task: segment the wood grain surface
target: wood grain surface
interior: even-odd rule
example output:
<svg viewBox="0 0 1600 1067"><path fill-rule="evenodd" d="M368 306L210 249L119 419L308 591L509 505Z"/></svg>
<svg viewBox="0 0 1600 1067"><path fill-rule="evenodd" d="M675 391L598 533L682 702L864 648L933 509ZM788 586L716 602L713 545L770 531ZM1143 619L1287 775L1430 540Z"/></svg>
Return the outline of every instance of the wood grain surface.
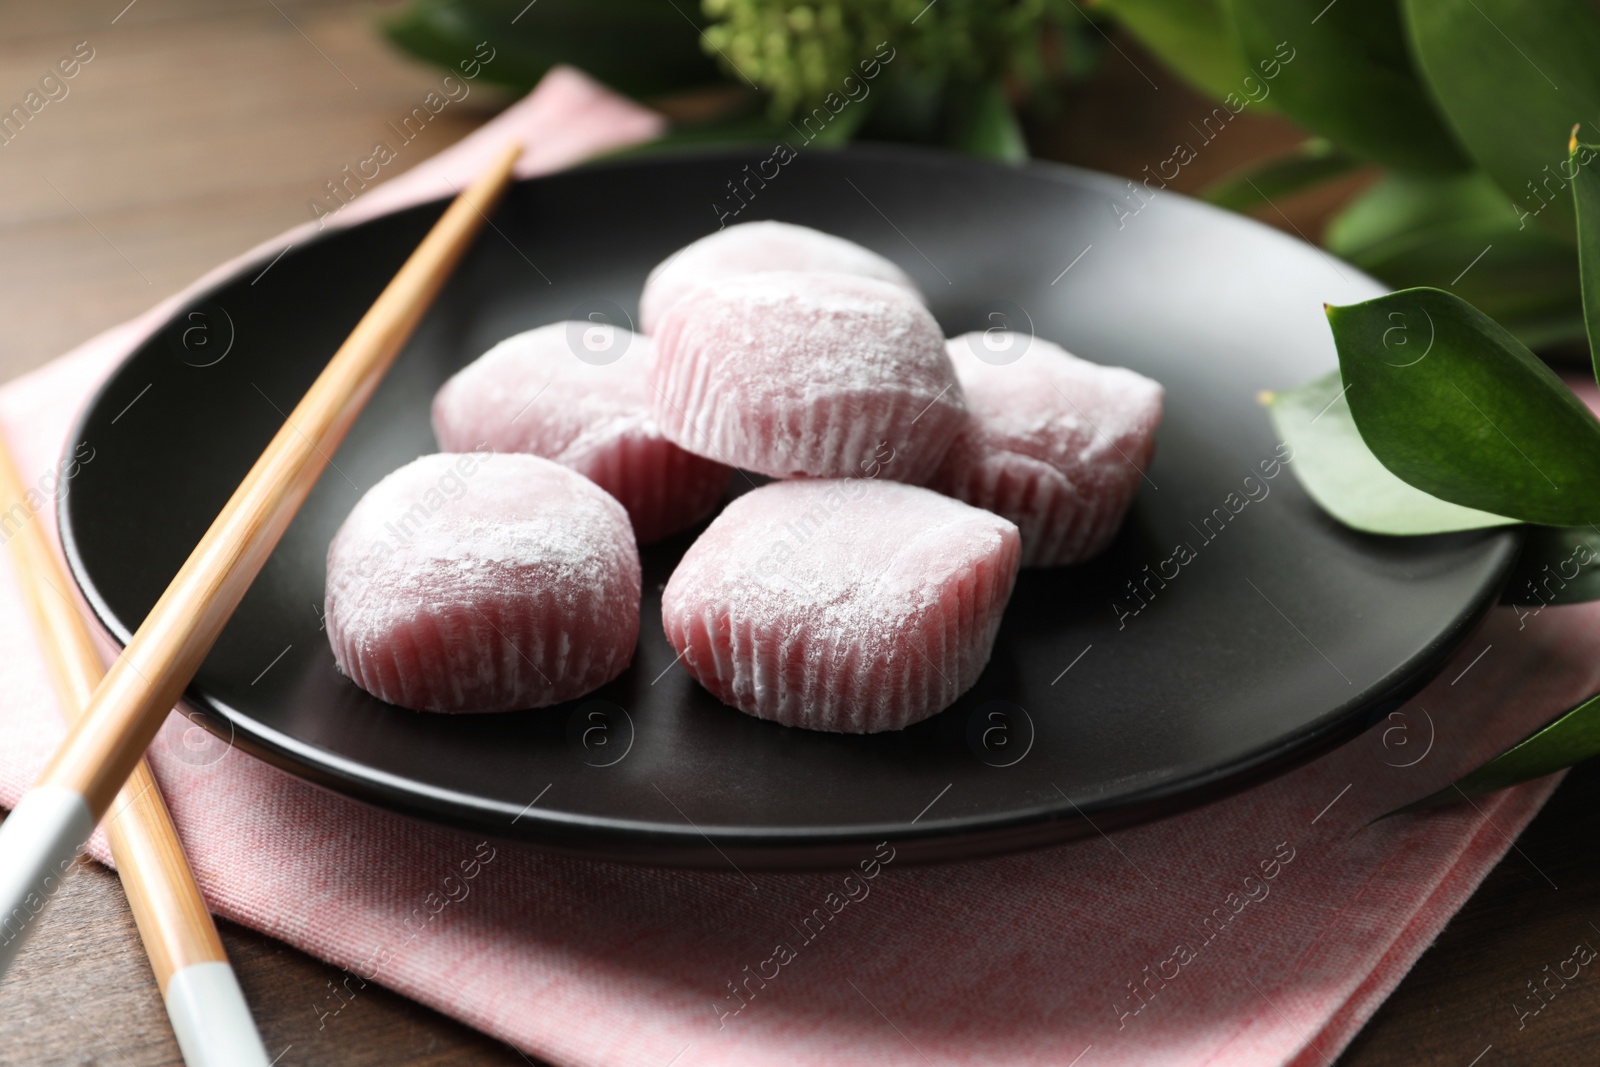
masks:
<svg viewBox="0 0 1600 1067"><path fill-rule="evenodd" d="M437 73L396 56L371 31L379 9L369 4L241 0L91 0L67 5L0 1L0 105L19 98L53 64L84 40L95 50L62 100L50 103L0 155L0 380L21 374L144 309L225 259L311 216L308 204L341 167L365 157L389 120L410 110L437 82ZM1580 978L1520 1027L1515 1005L1534 981L1600 926L1600 765L1577 770L1338 1062L1339 1067L1493 1067L1596 1062L1600 1029L1600 979ZM0 1065L176 1067L181 1061L116 876L85 860L0 987ZM270 939L223 921L221 933L270 1051L282 1065L480 1067L533 1063L511 1048L376 986L320 1027L317 1009L340 971ZM1073 91L1060 117L1029 131L1042 154L1132 177L1168 155L1176 134L1210 109L1129 43L1120 39L1094 82ZM1252 157L1294 144L1299 136L1286 122L1245 113L1183 173L1179 188L1191 191ZM460 138L507 102L480 86L440 115L391 167L397 173ZM1368 178L1359 175L1325 190L1262 210L1263 221L1314 239L1330 209Z"/></svg>

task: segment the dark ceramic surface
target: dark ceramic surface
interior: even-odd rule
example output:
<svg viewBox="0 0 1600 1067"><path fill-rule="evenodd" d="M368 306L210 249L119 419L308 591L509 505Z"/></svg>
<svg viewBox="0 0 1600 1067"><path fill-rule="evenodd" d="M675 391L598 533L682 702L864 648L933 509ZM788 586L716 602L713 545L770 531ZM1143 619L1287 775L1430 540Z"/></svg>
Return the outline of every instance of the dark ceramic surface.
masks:
<svg viewBox="0 0 1600 1067"><path fill-rule="evenodd" d="M1377 285L1314 249L1253 222L1165 193L1143 208L1121 180L1055 166L1002 167L925 152L866 148L838 154L803 151L736 218L775 217L839 233L892 257L916 279L948 334L991 325L996 311L1091 360L1130 366L1165 383L1168 398L1155 463L1117 542L1087 566L1021 575L989 668L974 689L941 715L900 733L865 737L807 733L748 718L709 698L674 661L659 625L659 590L692 535L646 550L642 635L633 668L611 685L574 705L492 716L448 717L403 711L369 698L337 673L320 622L326 544L365 486L434 445L427 418L431 395L447 376L505 335L612 303L632 314L647 269L679 246L713 228L729 182L766 155L712 154L608 164L518 184L389 374L201 669L189 697L208 727L240 748L333 789L416 816L595 856L683 866L798 867L853 863L887 837L907 860L951 859L1051 843L1179 811L1285 770L1360 730L1425 681L1489 605L1518 547L1507 532L1389 540L1342 530L1312 504L1288 470L1260 477L1278 447L1256 393L1299 383L1336 363L1320 304L1377 295ZM443 207L437 203L336 233L241 272L143 345L100 391L77 432L97 449L62 506L64 539L75 575L105 627L124 641L316 373Z"/></svg>

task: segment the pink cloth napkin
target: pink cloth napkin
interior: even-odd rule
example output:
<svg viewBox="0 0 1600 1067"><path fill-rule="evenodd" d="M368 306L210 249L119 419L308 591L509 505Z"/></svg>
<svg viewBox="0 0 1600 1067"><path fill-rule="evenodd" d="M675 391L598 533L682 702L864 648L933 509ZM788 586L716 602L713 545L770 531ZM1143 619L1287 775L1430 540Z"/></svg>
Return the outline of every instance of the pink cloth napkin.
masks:
<svg viewBox="0 0 1600 1067"><path fill-rule="evenodd" d="M335 1028L369 981L388 986L557 1064L655 1067L703 1065L1259 1065L1329 1063L1404 974L1554 789L1554 778L1439 811L1366 825L1376 815L1432 791L1600 686L1600 608L1578 605L1524 616L1499 608L1436 682L1389 721L1326 757L1256 789L1174 819L1055 849L973 863L913 869L881 849L874 877L846 885L841 874L772 875L634 868L552 856L406 820L320 790L233 750L195 759L191 725L175 713L150 755L212 909L346 969L341 992L313 990L306 1031ZM652 136L660 121L570 70L556 70L527 98L468 139L351 205L336 225L442 194L469 179L485 154L511 136L528 142L524 173L552 170L592 153ZM0 390L0 415L24 471L50 471L87 389L153 328L182 295ZM62 729L9 567L0 567L0 801L10 807L41 769ZM303 228L242 257L263 264ZM807 939L796 928L818 908L826 918Z"/></svg>

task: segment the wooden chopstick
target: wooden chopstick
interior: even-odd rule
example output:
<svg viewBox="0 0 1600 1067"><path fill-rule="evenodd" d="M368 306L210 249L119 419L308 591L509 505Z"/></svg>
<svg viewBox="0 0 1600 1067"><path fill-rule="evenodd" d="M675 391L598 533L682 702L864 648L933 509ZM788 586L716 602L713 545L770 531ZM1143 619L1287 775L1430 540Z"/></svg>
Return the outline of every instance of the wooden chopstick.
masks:
<svg viewBox="0 0 1600 1067"><path fill-rule="evenodd" d="M190 1067L267 1067L268 1057L148 763L141 758L119 794L114 812L106 821L106 832L115 862L184 1059ZM104 674L95 643L75 604L68 598L69 580L47 540L39 519L29 519L7 540L30 614L68 722L80 718ZM0 437L0 501L23 500L24 487L9 449Z"/></svg>
<svg viewBox="0 0 1600 1067"><path fill-rule="evenodd" d="M75 852L102 817L189 682L374 389L507 188L521 146L511 144L452 203L339 348L242 481L105 676L39 779L0 827L0 974L5 970L51 894L49 882L69 872Z"/></svg>

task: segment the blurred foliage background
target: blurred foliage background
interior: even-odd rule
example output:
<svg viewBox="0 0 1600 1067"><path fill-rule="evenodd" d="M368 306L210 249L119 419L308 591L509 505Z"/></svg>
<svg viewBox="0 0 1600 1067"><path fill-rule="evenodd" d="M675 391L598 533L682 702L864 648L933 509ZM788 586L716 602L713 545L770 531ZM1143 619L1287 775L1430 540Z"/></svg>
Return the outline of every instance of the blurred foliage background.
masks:
<svg viewBox="0 0 1600 1067"><path fill-rule="evenodd" d="M860 139L926 143L1014 162L1033 156L1082 161L1074 142L1098 134L1117 140L1120 126L1142 128L1144 152L1164 134L1202 153L1239 159L1240 142L1251 142L1248 166L1195 187L1192 179L1215 168L1198 166L1171 186L1296 228L1280 204L1319 194L1340 205L1309 238L1395 287L1433 285L1448 289L1502 323L1526 344L1545 351L1582 350L1583 322L1565 146L1574 124L1588 140L1600 137L1600 8L1587 0L1143 0L536 0L414 0L382 25L390 40L415 56L449 67L486 39L500 52L484 76L525 91L554 63L568 63L670 115L675 126L663 143L792 139L801 125L821 143ZM1255 134L1239 133L1227 154L1208 149L1213 131L1248 109ZM1171 149L1112 168L1142 181L1173 154Z"/></svg>

